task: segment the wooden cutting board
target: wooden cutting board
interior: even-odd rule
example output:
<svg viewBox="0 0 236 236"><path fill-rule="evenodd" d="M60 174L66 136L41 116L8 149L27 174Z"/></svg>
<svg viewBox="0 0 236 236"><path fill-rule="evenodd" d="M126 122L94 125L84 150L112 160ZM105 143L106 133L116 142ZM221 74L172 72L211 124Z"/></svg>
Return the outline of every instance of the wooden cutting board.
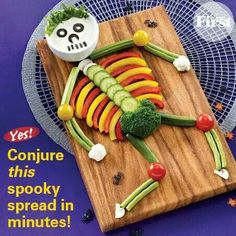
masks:
<svg viewBox="0 0 236 236"><path fill-rule="evenodd" d="M108 151L107 157L100 163L89 160L87 153L71 138L76 159L102 231L107 231L142 220L161 213L165 212L232 190L236 188L236 168L235 161L220 129L216 127L217 132L220 136L227 158L230 180L224 181L213 173L214 167L213 155L203 133L195 128L182 128L163 126L151 136L145 140L159 157L160 161L166 166L168 172L158 189L154 191L122 219L114 219L115 203L121 203L131 192L148 178L146 170L149 164L128 142L111 142L109 137L87 127L84 121L79 121L85 133L96 143L103 143ZM208 113L213 115L209 105L193 70L185 73L178 73L171 63L165 61L142 50L144 58L152 69L155 76L159 82L164 96L166 105L164 111L176 114L196 117L201 113ZM186 54L164 8L161 6L100 24L100 36L98 48L113 42L131 37L136 30L144 28L152 37L152 42L179 54ZM73 64L62 61L53 55L49 49L44 39L38 42L37 47L57 103L60 103L66 81ZM121 185L113 185L112 177L119 171L123 172L124 176ZM143 23L147 19L152 19L158 22L158 28L149 28Z"/></svg>

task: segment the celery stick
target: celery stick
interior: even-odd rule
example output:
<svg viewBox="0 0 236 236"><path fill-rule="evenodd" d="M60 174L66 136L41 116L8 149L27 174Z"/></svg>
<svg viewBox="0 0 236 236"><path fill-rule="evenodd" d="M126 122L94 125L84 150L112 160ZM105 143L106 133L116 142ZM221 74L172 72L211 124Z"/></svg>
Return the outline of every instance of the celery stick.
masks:
<svg viewBox="0 0 236 236"><path fill-rule="evenodd" d="M75 118L72 118L71 121L73 126L75 130L82 139L83 141L87 143L90 147L94 146L93 142L86 136L78 124Z"/></svg>
<svg viewBox="0 0 236 236"><path fill-rule="evenodd" d="M79 68L77 67L73 67L71 71L65 87L65 88L61 102L61 105L68 104L69 104L72 92L73 92L74 86L78 76L79 70Z"/></svg>
<svg viewBox="0 0 236 236"><path fill-rule="evenodd" d="M164 124L176 126L180 126L187 127L195 126L196 120L195 118L184 116L179 116L165 113L161 112L159 112L159 113L161 117L161 123Z"/></svg>
<svg viewBox="0 0 236 236"><path fill-rule="evenodd" d="M144 141L138 138L137 138L130 134L126 134L127 139L131 142L131 143L144 157L149 163L158 162L159 162L156 156L155 155Z"/></svg>
<svg viewBox="0 0 236 236"><path fill-rule="evenodd" d="M144 48L145 50L153 54L154 55L158 56L172 63L175 59L175 58L168 55L164 53L154 49L152 47L145 45Z"/></svg>
<svg viewBox="0 0 236 236"><path fill-rule="evenodd" d="M141 200L154 190L158 187L159 187L159 182L154 182L145 189L138 195L127 205L126 209L127 211L131 211Z"/></svg>
<svg viewBox="0 0 236 236"><path fill-rule="evenodd" d="M73 125L72 124L71 120L67 121L66 120L66 125L69 131L72 136L82 147L88 151L92 150L91 149L91 147L78 135L74 129Z"/></svg>
<svg viewBox="0 0 236 236"><path fill-rule="evenodd" d="M220 141L219 137L214 129L213 129L211 130L210 131L210 132L214 140L219 152L221 160L221 168L226 168L227 166L226 158L223 148L221 141Z"/></svg>
<svg viewBox="0 0 236 236"><path fill-rule="evenodd" d="M219 153L215 142L212 136L210 131L206 132L205 131L205 135L206 137L208 142L213 154L215 162L215 166L217 167L214 167L218 170L221 170L222 169L221 162L220 154Z"/></svg>
<svg viewBox="0 0 236 236"><path fill-rule="evenodd" d="M149 46L163 53L172 57L176 59L177 57L178 59L179 55L165 49L160 47L161 46L156 45L152 43L148 43L148 47Z"/></svg>
<svg viewBox="0 0 236 236"><path fill-rule="evenodd" d="M153 183L156 182L152 179L149 179L140 186L132 193L121 203L121 208L126 208L127 205L139 194L145 189Z"/></svg>
<svg viewBox="0 0 236 236"><path fill-rule="evenodd" d="M97 59L110 54L123 50L127 48L133 47L134 45L134 44L133 40L129 39L130 40L123 40L109 45L102 48L96 49L90 55L90 59L93 60Z"/></svg>

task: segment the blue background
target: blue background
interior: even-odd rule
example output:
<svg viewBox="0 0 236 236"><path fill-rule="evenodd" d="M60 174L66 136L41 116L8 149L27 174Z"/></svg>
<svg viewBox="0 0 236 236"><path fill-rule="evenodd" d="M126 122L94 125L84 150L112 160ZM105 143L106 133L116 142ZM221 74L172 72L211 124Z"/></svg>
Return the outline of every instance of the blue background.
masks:
<svg viewBox="0 0 236 236"><path fill-rule="evenodd" d="M31 112L23 92L21 80L21 66L24 53L27 43L33 31L44 16L59 0L40 0L35 1L29 0L0 0L0 7L0 79L1 83L0 88L0 156L1 160L0 165L0 236L35 236L39 235L50 236L59 236L66 235L70 236L83 235L94 236L105 235L101 233L96 219L89 224L82 224L81 217L86 210L91 207L85 188L73 157L53 142L42 130L39 136L26 142L18 143L11 143L3 141L3 135L8 131L14 128L22 126L33 126L40 127L35 120ZM236 198L236 191L234 191L214 198L197 203L169 213L164 214L112 232L107 233L107 235L129 235L129 230L141 227L144 229L144 235L154 236L155 235L209 235L226 235L228 236L235 235L235 230L236 208L229 207L227 204L228 197ZM35 185L40 184L45 181L53 185L61 185L61 189L59 198L63 198L67 201L72 201L75 205L75 211L71 213L72 218L71 227L68 229L7 229L7 217L14 217L13 213L7 212L7 202L17 200L13 197L8 197L6 189L9 184ZM7 152L9 148L15 148L22 152L34 151L39 148L43 151L62 151L65 155L65 160L62 162L47 162L37 166L32 163L24 163L17 162L13 163L7 160ZM8 179L8 168L16 164L22 166L29 164L32 168L36 168L36 177L32 179ZM26 197L24 200L34 201L49 201L53 198L41 195L41 196ZM236 3L231 0L220 1L224 3L236 14ZM67 212L57 212L56 214L48 213L49 216L58 218L67 216ZM236 139L228 142L235 157L236 149ZM46 213L35 213L29 212L25 215L35 217L45 217Z"/></svg>

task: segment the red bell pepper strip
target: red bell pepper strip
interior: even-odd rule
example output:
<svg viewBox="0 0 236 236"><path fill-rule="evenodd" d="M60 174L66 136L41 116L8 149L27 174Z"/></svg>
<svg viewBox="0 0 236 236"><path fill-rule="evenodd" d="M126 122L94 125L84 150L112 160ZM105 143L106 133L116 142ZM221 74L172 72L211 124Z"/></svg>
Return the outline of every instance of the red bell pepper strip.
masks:
<svg viewBox="0 0 236 236"><path fill-rule="evenodd" d="M117 111L119 108L119 107L115 105L111 110L108 115L105 121L104 127L104 131L105 133L109 133L109 128L111 120L113 116Z"/></svg>
<svg viewBox="0 0 236 236"><path fill-rule="evenodd" d="M95 111L93 117L93 125L94 129L98 129L99 125L98 127L99 118L103 110L107 104L110 100L109 97L105 97L102 101L98 106Z"/></svg>
<svg viewBox="0 0 236 236"><path fill-rule="evenodd" d="M136 68L141 67L140 65L136 65L132 64L134 65L128 65L120 67L115 70L111 73L112 77L115 77L126 71L128 71L128 70Z"/></svg>
<svg viewBox="0 0 236 236"><path fill-rule="evenodd" d="M135 82L142 80L151 80L155 81L155 78L153 76L146 74L136 74L138 75L134 75L129 77L121 82L121 85L124 87Z"/></svg>
<svg viewBox="0 0 236 236"><path fill-rule="evenodd" d="M160 93L161 90L160 87L151 87L145 86L147 87L143 87L133 90L131 93L132 96L136 97L144 94L151 93L157 94Z"/></svg>
<svg viewBox="0 0 236 236"><path fill-rule="evenodd" d="M123 141L124 140L122 131L121 126L120 120L119 120L116 125L115 129L116 135L118 141Z"/></svg>
<svg viewBox="0 0 236 236"><path fill-rule="evenodd" d="M114 54L108 57L101 61L100 65L104 68L105 68L109 65L116 61L124 58L133 57L139 57L140 59L141 55L139 52L129 51L127 52L123 52L118 54Z"/></svg>
<svg viewBox="0 0 236 236"><path fill-rule="evenodd" d="M149 99L149 101L150 101L159 108L162 109L164 108L164 103L161 101L157 99L153 98Z"/></svg>
<svg viewBox="0 0 236 236"><path fill-rule="evenodd" d="M75 103L78 96L83 87L90 82L90 79L87 77L85 77L81 79L77 84L73 91L72 96L71 94L70 104L75 111Z"/></svg>
<svg viewBox="0 0 236 236"><path fill-rule="evenodd" d="M90 106L94 100L101 92L100 87L99 89L98 87L94 89L89 93L84 102L82 110L82 118L84 118L84 120L87 116L88 111Z"/></svg>

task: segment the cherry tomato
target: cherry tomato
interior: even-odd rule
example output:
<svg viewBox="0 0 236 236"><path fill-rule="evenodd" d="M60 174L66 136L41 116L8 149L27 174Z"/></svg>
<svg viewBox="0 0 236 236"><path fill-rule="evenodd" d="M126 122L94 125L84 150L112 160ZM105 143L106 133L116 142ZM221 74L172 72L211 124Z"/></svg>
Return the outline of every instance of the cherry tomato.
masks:
<svg viewBox="0 0 236 236"><path fill-rule="evenodd" d="M206 114L202 114L198 116L196 123L196 127L199 129L203 131L207 131L211 130L214 126L214 120L210 115Z"/></svg>
<svg viewBox="0 0 236 236"><path fill-rule="evenodd" d="M71 105L67 104L63 104L65 105L61 105L58 109L57 113L59 118L64 121L70 120L73 117L74 111Z"/></svg>
<svg viewBox="0 0 236 236"><path fill-rule="evenodd" d="M164 166L162 164L155 162L156 163L152 163L148 169L148 173L149 177L150 177L154 180L158 181L162 179L162 177L163 179L166 173L166 170Z"/></svg>
<svg viewBox="0 0 236 236"><path fill-rule="evenodd" d="M138 30L138 32L137 30L133 36L133 40L136 46L143 46L147 44L150 40L150 38L146 31L142 30Z"/></svg>

